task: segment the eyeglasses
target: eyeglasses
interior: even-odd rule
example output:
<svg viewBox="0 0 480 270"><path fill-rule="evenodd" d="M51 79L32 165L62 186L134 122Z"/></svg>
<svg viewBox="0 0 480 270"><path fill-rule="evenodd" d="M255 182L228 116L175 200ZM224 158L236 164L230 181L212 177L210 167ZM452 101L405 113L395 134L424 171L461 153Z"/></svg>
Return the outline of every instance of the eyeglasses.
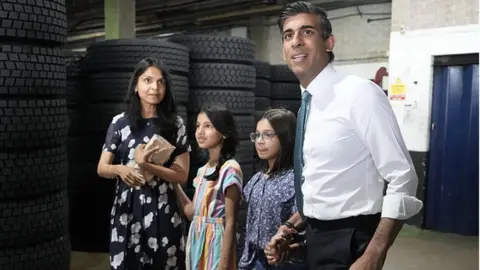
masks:
<svg viewBox="0 0 480 270"><path fill-rule="evenodd" d="M267 131L267 132L260 133L258 132L254 132L250 133L250 138L252 142L255 142L261 138L262 139L266 141L270 141L275 135L276 137L276 133L271 131Z"/></svg>

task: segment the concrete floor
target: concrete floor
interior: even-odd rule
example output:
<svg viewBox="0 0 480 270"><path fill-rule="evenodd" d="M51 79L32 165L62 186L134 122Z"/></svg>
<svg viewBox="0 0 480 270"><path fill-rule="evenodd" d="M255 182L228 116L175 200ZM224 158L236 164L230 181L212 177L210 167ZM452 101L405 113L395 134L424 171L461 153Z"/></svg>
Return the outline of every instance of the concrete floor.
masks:
<svg viewBox="0 0 480 270"><path fill-rule="evenodd" d="M385 270L445 270L479 270L479 246L478 237L468 237L451 234L446 234L429 231L420 230L409 226L405 226L389 252L384 269Z"/></svg>
<svg viewBox="0 0 480 270"><path fill-rule="evenodd" d="M478 270L479 266L478 262L479 254L478 237L468 237L456 235L439 233L428 231L423 231L409 226L405 226L390 251L383 270ZM93 253L73 252L72 257L71 270L109 270L108 261L108 255L99 253Z"/></svg>

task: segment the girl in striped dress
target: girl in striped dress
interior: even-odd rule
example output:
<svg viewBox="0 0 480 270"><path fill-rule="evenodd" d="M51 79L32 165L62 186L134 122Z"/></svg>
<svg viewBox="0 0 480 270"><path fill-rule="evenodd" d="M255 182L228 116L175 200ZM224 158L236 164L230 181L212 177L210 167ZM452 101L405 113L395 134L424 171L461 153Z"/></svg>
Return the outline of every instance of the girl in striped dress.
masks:
<svg viewBox="0 0 480 270"><path fill-rule="evenodd" d="M196 189L193 201L190 201L183 191L180 185L176 184L176 190L180 205L186 217L192 221L190 226L186 249L186 262L187 270L237 270L236 257L236 214L242 191L242 172L239 165L234 158L236 148L238 141L234 118L228 110L222 107L215 106L202 109L197 118L195 135L199 148L208 150L209 156L209 161L197 171L197 174L193 181L193 185Z"/></svg>

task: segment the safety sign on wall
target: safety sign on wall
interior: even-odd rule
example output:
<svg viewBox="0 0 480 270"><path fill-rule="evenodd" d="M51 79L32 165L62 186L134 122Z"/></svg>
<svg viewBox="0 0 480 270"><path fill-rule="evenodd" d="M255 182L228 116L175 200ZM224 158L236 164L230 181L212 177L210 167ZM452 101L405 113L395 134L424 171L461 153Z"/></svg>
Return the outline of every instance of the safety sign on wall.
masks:
<svg viewBox="0 0 480 270"><path fill-rule="evenodd" d="M392 100L405 100L406 92L406 85L399 79L401 78L397 78L395 82L396 83L394 83L390 85L390 89L388 93L389 95L389 99Z"/></svg>

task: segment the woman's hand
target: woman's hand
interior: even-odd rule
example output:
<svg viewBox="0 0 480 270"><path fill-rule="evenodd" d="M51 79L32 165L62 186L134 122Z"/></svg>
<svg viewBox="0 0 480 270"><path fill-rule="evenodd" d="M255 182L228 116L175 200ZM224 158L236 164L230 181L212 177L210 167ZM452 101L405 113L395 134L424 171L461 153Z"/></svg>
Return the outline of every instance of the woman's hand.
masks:
<svg viewBox="0 0 480 270"><path fill-rule="evenodd" d="M283 262L288 256L290 252L291 246L290 244L293 239L293 235L297 233L295 229L291 229L284 225L281 225L278 230L276 234L272 237L270 241L267 245L264 251L267 261L271 265L276 265Z"/></svg>
<svg viewBox="0 0 480 270"><path fill-rule="evenodd" d="M145 180L142 174L141 174L136 170L132 167L130 167L122 165L117 168L117 173L120 178L121 178L123 182L132 187L142 186L145 182Z"/></svg>
<svg viewBox="0 0 480 270"><path fill-rule="evenodd" d="M273 265L275 265L281 263L282 259L284 256L285 247L289 245L289 241L288 237L283 230L279 229L279 230L271 239L264 250L264 251L268 264Z"/></svg>
<svg viewBox="0 0 480 270"><path fill-rule="evenodd" d="M144 165L142 164L147 163L151 156L154 152L158 151L159 148L157 147L147 150L145 148L146 145L145 144L141 144L137 146L134 153L134 158L136 162L139 166Z"/></svg>

